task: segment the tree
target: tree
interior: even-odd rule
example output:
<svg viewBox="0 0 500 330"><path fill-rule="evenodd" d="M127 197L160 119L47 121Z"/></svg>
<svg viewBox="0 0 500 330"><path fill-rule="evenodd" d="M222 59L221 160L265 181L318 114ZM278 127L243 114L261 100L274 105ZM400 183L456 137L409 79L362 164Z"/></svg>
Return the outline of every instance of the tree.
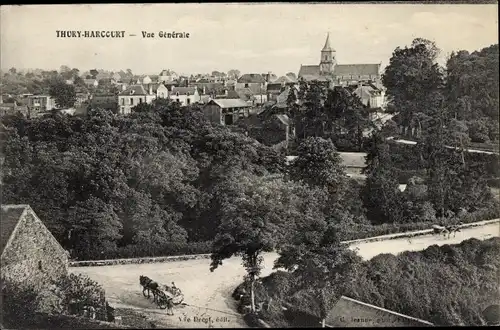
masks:
<svg viewBox="0 0 500 330"><path fill-rule="evenodd" d="M235 69L231 69L233 70L229 70L227 74L228 78L233 79L238 79L240 75L240 71Z"/></svg>
<svg viewBox="0 0 500 330"><path fill-rule="evenodd" d="M93 70L90 70L90 74L92 79L96 79L96 77L99 72L99 71L95 69L91 69Z"/></svg>
<svg viewBox="0 0 500 330"><path fill-rule="evenodd" d="M345 169L342 164L342 161L331 140L326 140L322 138L317 138L309 137L301 142L297 149L297 158L293 162L290 169L290 178L295 181L303 182L311 186L326 187L330 193L341 191L346 179Z"/></svg>
<svg viewBox="0 0 500 330"><path fill-rule="evenodd" d="M51 83L49 91L50 96L54 98L56 105L60 108L69 108L73 107L76 101L76 91L74 86L67 84L64 81L58 80Z"/></svg>
<svg viewBox="0 0 500 330"><path fill-rule="evenodd" d="M222 265L222 261L235 255L243 257L243 265L246 269L251 289L251 310L255 313L255 304L254 285L256 278L261 273L262 252L271 251L280 243L286 235L286 226L290 211L286 202L290 197L290 189L283 181L241 173L233 173L233 197L231 202L224 205L221 221L213 246L212 259L210 270L213 271Z"/></svg>
<svg viewBox="0 0 500 330"><path fill-rule="evenodd" d="M403 135L411 136L415 114L421 112L427 114L433 108L432 103L442 91L443 81L443 75L439 65L435 63L437 49L434 43L424 39L418 38L413 41L411 47L400 48L396 48L382 77L382 82L387 89L386 94L389 100L390 106L396 109L399 113L401 120L400 124L403 128Z"/></svg>

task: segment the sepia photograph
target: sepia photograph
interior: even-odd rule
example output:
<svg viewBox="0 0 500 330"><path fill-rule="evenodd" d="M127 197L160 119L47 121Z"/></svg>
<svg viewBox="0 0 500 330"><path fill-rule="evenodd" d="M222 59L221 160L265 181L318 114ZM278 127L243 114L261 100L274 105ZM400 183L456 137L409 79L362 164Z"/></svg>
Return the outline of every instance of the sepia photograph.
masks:
<svg viewBox="0 0 500 330"><path fill-rule="evenodd" d="M0 262L1 306L0 329L290 328L500 326L500 217L498 1L444 2L369 2L317 3L224 3L5 5L0 6Z"/></svg>

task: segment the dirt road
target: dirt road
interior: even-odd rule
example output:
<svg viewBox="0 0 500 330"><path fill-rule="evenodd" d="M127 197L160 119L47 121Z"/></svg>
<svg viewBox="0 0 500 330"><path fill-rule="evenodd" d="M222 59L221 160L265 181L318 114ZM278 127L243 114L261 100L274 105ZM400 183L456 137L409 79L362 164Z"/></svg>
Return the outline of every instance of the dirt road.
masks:
<svg viewBox="0 0 500 330"><path fill-rule="evenodd" d="M149 319L157 323L158 327L216 328L233 327L246 327L241 316L237 314L235 309L236 305L231 296L232 291L241 282L245 273L239 258L232 258L224 262L220 268L211 273L209 269L210 260L206 259L163 263L141 264L69 268L72 272L85 274L100 283L106 289L106 295L113 306L137 309L148 315ZM369 259L381 253L397 253L409 250L415 251L422 250L431 245L455 244L472 237L483 240L499 235L500 225L496 223L484 226L465 229L449 239L434 235L419 236L411 239L401 238L385 241L356 243L351 245L365 259ZM169 284L173 281L184 293L187 306L179 306L174 309L175 316L167 316L165 311L158 308L149 300L143 296L139 281L139 275L146 275L161 283ZM264 256L264 268L262 277L272 272L273 261L277 258L277 253L269 253Z"/></svg>

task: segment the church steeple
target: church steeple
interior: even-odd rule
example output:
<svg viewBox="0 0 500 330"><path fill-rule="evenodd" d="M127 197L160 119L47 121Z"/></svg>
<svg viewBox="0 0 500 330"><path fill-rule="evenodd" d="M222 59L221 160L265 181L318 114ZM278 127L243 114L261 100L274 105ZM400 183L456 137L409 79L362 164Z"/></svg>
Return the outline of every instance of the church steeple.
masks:
<svg viewBox="0 0 500 330"><path fill-rule="evenodd" d="M327 51L331 51L335 52L335 50L331 48L329 38L329 33L328 31L326 41L324 46L322 50L322 52Z"/></svg>
<svg viewBox="0 0 500 330"><path fill-rule="evenodd" d="M329 39L329 34L328 32L324 47L321 51L320 68L320 74L323 75L332 75L334 71L334 67L336 64L336 54L335 50L331 47Z"/></svg>

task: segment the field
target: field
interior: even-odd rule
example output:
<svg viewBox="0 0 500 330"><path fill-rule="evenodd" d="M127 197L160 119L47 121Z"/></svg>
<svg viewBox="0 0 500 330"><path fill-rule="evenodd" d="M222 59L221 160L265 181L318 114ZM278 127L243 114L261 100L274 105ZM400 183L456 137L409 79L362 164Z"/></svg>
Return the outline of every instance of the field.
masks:
<svg viewBox="0 0 500 330"><path fill-rule="evenodd" d="M246 327L241 316L235 312L236 305L231 296L232 291L240 283L245 272L239 258L232 258L224 262L220 268L211 273L209 269L210 260L206 259L164 263L117 265L112 266L82 267L71 268L72 272L85 274L97 281L106 289L106 295L113 306L141 311L158 327L167 328L182 327L186 328L227 327ZM428 235L411 238L401 238L383 241L367 242L356 243L351 246L365 259L369 259L381 253L397 253L409 250L415 251L422 250L432 245L456 244L472 237L483 240L499 235L500 228L498 223L465 229L448 239L442 236ZM163 284L169 284L173 281L184 293L187 306L179 306L174 309L174 316L167 316L165 310L159 310L152 302L142 295L142 290L139 284L139 275L146 275ZM269 253L264 256L264 269L262 277L272 272L273 263L278 255L274 253Z"/></svg>

